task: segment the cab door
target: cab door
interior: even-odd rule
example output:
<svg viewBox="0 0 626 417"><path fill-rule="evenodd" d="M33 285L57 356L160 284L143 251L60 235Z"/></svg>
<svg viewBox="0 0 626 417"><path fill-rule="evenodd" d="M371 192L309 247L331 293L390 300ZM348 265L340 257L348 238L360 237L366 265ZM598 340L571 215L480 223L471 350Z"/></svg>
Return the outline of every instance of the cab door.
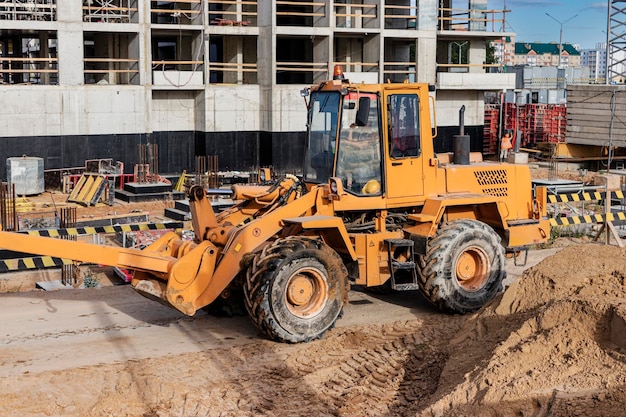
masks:
<svg viewBox="0 0 626 417"><path fill-rule="evenodd" d="M394 94L387 96L387 121L388 125L386 151L388 156L386 160L387 186L387 193L390 203L394 202L401 203L401 199L408 197L420 196L424 195L423 163L420 133L420 119L419 114L420 104L418 94L403 93L405 94Z"/></svg>

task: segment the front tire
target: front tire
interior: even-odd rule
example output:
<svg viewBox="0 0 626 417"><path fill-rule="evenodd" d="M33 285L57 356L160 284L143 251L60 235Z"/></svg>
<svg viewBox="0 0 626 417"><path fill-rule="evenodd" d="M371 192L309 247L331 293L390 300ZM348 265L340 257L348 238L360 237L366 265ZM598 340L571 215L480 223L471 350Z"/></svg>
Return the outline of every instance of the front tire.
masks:
<svg viewBox="0 0 626 417"><path fill-rule="evenodd" d="M504 249L500 243L500 238L493 229L481 222L473 220L457 220L443 225L429 243L426 255L420 258L420 290L429 301L438 308L444 311L463 314L477 310L493 298L502 288L502 282L506 276Z"/></svg>
<svg viewBox="0 0 626 417"><path fill-rule="evenodd" d="M248 268L244 285L244 296L246 308L251 319L260 330L273 340L292 343L305 342L320 338L326 331L333 327L342 312L348 289L347 271L338 254L326 244L318 240L294 236L278 240L269 245L256 255Z"/></svg>

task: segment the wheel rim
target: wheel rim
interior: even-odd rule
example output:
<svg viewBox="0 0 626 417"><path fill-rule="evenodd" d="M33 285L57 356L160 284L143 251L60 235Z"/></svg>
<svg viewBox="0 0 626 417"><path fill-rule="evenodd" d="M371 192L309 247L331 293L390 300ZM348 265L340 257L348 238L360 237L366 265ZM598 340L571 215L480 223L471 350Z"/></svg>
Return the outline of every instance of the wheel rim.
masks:
<svg viewBox="0 0 626 417"><path fill-rule="evenodd" d="M465 249L460 255L457 260L455 269L458 283L465 291L475 291L479 289L487 282L489 275L489 259L485 251L478 247L473 246Z"/></svg>
<svg viewBox="0 0 626 417"><path fill-rule="evenodd" d="M286 290L286 303L287 307L292 314L301 318L311 318L322 311L328 297L328 285L324 275L321 271L313 268L303 268L296 271L289 280Z"/></svg>

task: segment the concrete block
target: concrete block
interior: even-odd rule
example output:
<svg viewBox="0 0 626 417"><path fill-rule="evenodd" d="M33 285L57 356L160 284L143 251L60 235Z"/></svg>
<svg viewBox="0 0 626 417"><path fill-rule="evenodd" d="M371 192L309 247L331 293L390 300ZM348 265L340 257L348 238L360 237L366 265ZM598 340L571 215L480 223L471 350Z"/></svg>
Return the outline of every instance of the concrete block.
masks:
<svg viewBox="0 0 626 417"><path fill-rule="evenodd" d="M619 175L611 174L596 174L593 178L593 185L600 187L605 188L610 191L613 190L621 190L621 178Z"/></svg>
<svg viewBox="0 0 626 417"><path fill-rule="evenodd" d="M46 281L36 282L36 288L41 289L47 291L51 291L63 289L74 289L74 287L68 284L63 284L60 280L56 280L54 281Z"/></svg>
<svg viewBox="0 0 626 417"><path fill-rule="evenodd" d="M528 153L524 152L518 152L514 153L510 153L508 156L507 161L508 163L517 164L527 164L528 162Z"/></svg>

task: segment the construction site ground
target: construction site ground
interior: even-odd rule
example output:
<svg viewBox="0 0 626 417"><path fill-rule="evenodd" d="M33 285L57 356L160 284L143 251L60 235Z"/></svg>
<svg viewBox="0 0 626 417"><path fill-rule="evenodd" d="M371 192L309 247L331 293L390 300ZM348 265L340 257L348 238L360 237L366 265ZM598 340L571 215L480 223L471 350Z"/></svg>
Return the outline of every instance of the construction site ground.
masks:
<svg viewBox="0 0 626 417"><path fill-rule="evenodd" d="M596 242L586 236L554 238L549 244L531 251L524 267L508 259L506 290L479 312L462 316L439 313L414 291L379 296L354 287L342 318L322 339L305 344L282 344L266 340L244 315L218 316L202 311L190 318L140 295L114 277L107 268L94 267L90 271L102 286L96 288L41 291L27 286L42 276L29 272L0 277L3 292L0 296L0 416L134 416L571 416L626 416L626 250ZM171 201L80 210L77 215L96 217L127 210L147 210L155 222Z"/></svg>

